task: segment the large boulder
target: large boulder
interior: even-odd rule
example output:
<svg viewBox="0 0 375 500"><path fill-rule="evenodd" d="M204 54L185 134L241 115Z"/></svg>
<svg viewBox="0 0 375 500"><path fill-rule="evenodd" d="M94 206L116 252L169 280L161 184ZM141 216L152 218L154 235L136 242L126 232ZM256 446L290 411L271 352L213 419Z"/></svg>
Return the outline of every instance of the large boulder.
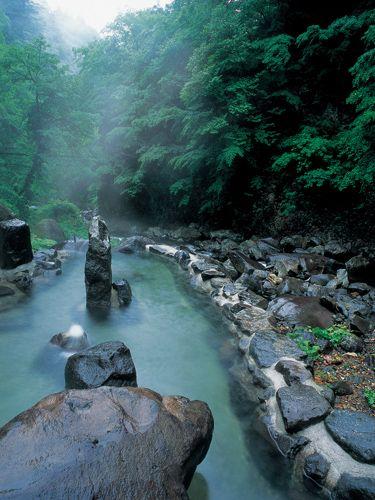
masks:
<svg viewBox="0 0 375 500"><path fill-rule="evenodd" d="M60 498L155 499L188 498L187 490L197 466L204 458L210 445L213 429L213 418L207 404L180 397L163 397L147 389L102 387L98 389L82 391L73 390L49 396L30 409L13 419L0 430L0 461L1 479L0 498Z"/></svg>
<svg viewBox="0 0 375 500"><path fill-rule="evenodd" d="M337 443L338 443L351 455L358 461L371 464L375 464L375 417L366 414L344 410L336 410L324 421L327 429Z"/></svg>
<svg viewBox="0 0 375 500"><path fill-rule="evenodd" d="M228 255L231 262L233 266L239 274L247 273L251 273L256 270L265 270L265 267L260 264L256 261L247 256L243 253L239 251L231 251Z"/></svg>
<svg viewBox="0 0 375 500"><path fill-rule="evenodd" d="M33 254L32 250L30 232L29 226L25 222L18 219L11 219L0 222L0 269L13 269L23 264L31 262L33 258Z"/></svg>
<svg viewBox="0 0 375 500"><path fill-rule="evenodd" d="M67 362L65 370L65 375L66 387L70 389L88 389L103 386L125 387L126 386L137 387L136 371L129 348L121 342L107 342L85 350L70 357Z"/></svg>
<svg viewBox="0 0 375 500"><path fill-rule="evenodd" d="M112 276L111 263L111 244L108 229L106 223L98 216L93 218L89 233L89 245L86 257L85 273L86 295L86 300L88 309L93 310L97 310L108 311L111 304Z"/></svg>
<svg viewBox="0 0 375 500"><path fill-rule="evenodd" d="M277 298L270 302L268 310L272 313L277 320L284 322L293 326L306 326L327 328L333 325L333 314L319 303L319 298L315 297L284 296Z"/></svg>
<svg viewBox="0 0 375 500"><path fill-rule="evenodd" d="M36 229L36 233L40 238L44 238L56 241L58 243L66 241L66 236L64 232L55 219L43 219L37 224Z"/></svg>
<svg viewBox="0 0 375 500"><path fill-rule="evenodd" d="M286 430L289 432L296 432L322 420L329 414L332 409L328 401L311 386L300 384L292 384L294 385L282 387L278 390L276 395L278 404L282 415Z"/></svg>

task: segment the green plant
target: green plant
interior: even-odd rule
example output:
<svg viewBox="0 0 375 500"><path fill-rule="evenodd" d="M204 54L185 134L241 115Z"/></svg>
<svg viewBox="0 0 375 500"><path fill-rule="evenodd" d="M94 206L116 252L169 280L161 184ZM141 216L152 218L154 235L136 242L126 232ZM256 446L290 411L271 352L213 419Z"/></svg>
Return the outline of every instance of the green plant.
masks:
<svg viewBox="0 0 375 500"><path fill-rule="evenodd" d="M327 340L336 348L339 347L342 342L346 337L350 335L349 329L344 325L335 325L326 329L320 328L311 328L310 330L313 335L317 338Z"/></svg>
<svg viewBox="0 0 375 500"><path fill-rule="evenodd" d="M33 211L31 219L31 224L34 228L42 219L53 219L57 221L67 238L71 238L75 236L87 238L87 230L82 220L79 208L71 202L64 200L58 200L46 204L39 207Z"/></svg>
<svg viewBox="0 0 375 500"><path fill-rule="evenodd" d="M375 390L371 389L365 389L364 392L364 396L370 408L375 409Z"/></svg>
<svg viewBox="0 0 375 500"><path fill-rule="evenodd" d="M302 332L297 329L292 332L288 334L289 338L295 341L299 348L306 354L309 359L314 361L320 359L320 347L317 345L307 340L302 337Z"/></svg>
<svg viewBox="0 0 375 500"><path fill-rule="evenodd" d="M56 241L53 240L40 238L33 236L32 239L32 247L34 252L38 251L42 249L48 249L56 245Z"/></svg>

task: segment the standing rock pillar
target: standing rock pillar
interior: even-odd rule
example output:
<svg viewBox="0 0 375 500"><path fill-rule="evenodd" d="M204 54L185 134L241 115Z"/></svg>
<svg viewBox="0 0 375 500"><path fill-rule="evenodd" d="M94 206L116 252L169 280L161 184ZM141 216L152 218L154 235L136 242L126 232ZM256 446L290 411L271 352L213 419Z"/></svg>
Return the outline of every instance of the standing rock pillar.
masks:
<svg viewBox="0 0 375 500"><path fill-rule="evenodd" d="M98 216L93 218L89 231L89 245L86 257L85 273L86 295L86 300L87 308L93 311L101 311L108 312L110 308L111 304L112 274L111 265L111 246L109 232L106 223Z"/></svg>

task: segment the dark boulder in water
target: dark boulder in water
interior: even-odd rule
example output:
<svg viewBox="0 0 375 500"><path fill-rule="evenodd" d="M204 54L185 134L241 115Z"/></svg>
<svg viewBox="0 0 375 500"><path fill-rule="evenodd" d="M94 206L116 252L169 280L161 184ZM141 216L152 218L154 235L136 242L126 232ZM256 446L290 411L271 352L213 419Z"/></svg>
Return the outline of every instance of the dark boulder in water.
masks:
<svg viewBox="0 0 375 500"><path fill-rule="evenodd" d="M67 362L65 370L65 375L66 387L70 389L86 389L95 388L106 385L106 386L123 387L127 386L136 387L137 385L136 371L129 348L121 342L107 342L85 350L70 357Z"/></svg>
<svg viewBox="0 0 375 500"><path fill-rule="evenodd" d="M86 257L85 273L86 295L86 301L88 309L95 311L102 311L106 312L110 309L111 301L112 279L111 260L112 260L110 239L108 229L106 224L99 216L94 217L89 231L89 245Z"/></svg>
<svg viewBox="0 0 375 500"><path fill-rule="evenodd" d="M132 300L132 291L129 283L127 280L123 279L124 280L119 280L113 283L112 285L113 289L117 292L118 300L120 307L122 307L126 306L130 304Z"/></svg>
<svg viewBox="0 0 375 500"><path fill-rule="evenodd" d="M33 258L33 254L32 250L30 232L29 226L25 222L18 219L12 219L0 222L0 268L5 269L13 269L23 264L31 262Z"/></svg>
<svg viewBox="0 0 375 500"><path fill-rule="evenodd" d="M12 420L0 430L0 461L1 481L0 498L101 498L114 499L119 498L166 499L188 498L187 491L197 466L204 458L209 448L213 430L213 416L205 403L180 397L163 397L147 389L102 387L97 389L82 391L74 390L48 396L33 407Z"/></svg>

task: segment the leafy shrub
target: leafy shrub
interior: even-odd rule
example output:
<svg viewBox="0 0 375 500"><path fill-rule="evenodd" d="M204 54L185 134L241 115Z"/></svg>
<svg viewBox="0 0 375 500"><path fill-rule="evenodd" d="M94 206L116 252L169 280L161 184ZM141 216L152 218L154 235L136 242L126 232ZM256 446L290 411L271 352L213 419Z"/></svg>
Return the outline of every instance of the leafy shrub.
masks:
<svg viewBox="0 0 375 500"><path fill-rule="evenodd" d="M32 226L34 226L44 219L55 219L58 223L68 238L75 236L86 238L87 236L87 230L82 220L80 212L78 207L69 201L65 201L57 200L37 208L33 213L31 219Z"/></svg>
<svg viewBox="0 0 375 500"><path fill-rule="evenodd" d="M34 252L44 249L48 249L54 246L57 242L53 240L40 238L33 236L32 239L32 247Z"/></svg>
<svg viewBox="0 0 375 500"><path fill-rule="evenodd" d="M370 407L370 408L375 409L375 390L371 389L365 389L364 392L364 396L367 401L367 402Z"/></svg>
<svg viewBox="0 0 375 500"><path fill-rule="evenodd" d="M349 329L344 325L335 325L327 329L319 328L312 328L311 331L315 337L322 339L327 340L332 344L332 346L336 348L339 347L342 342L350 333Z"/></svg>

